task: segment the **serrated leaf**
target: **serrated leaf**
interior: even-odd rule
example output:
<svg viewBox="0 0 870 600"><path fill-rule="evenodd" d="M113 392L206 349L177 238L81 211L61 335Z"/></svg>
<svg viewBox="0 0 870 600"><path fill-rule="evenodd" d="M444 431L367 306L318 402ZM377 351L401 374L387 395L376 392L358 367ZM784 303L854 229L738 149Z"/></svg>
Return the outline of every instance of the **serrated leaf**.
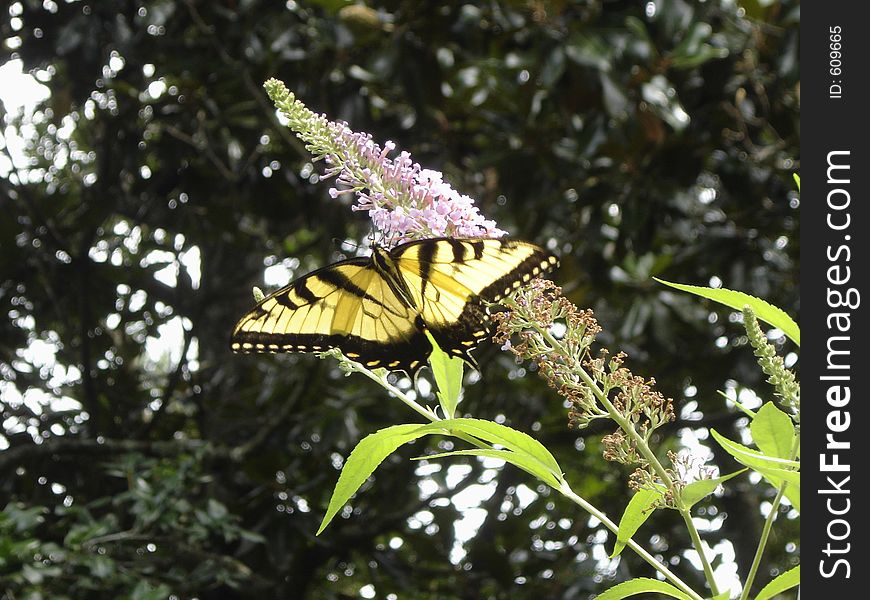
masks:
<svg viewBox="0 0 870 600"><path fill-rule="evenodd" d="M799 565L779 575L765 586L762 589L755 598L755 600L766 600L773 598L779 594L800 584L800 565Z"/></svg>
<svg viewBox="0 0 870 600"><path fill-rule="evenodd" d="M734 309L742 311L744 305L750 305L757 318L783 331L786 336L800 347L800 330L798 326L790 316L782 310L760 299L745 293L732 290L672 283L658 278L653 278L658 282L671 287L709 299Z"/></svg>
<svg viewBox="0 0 870 600"><path fill-rule="evenodd" d="M774 457L766 456L743 445L729 440L714 430L711 430L711 434L721 446L739 462L758 472L768 480L775 488L779 488L784 482L789 484L783 493L796 510L800 511L800 462Z"/></svg>
<svg viewBox="0 0 870 600"><path fill-rule="evenodd" d="M733 473L716 478L699 480L686 485L681 494L681 498L686 508L689 508L710 494L714 492L719 485L732 478L746 471L746 469L742 469Z"/></svg>
<svg viewBox="0 0 870 600"><path fill-rule="evenodd" d="M609 558L614 558L620 554L630 539L654 511L653 507L662 496L662 491L642 489L634 494L628 504L620 520L615 547Z"/></svg>
<svg viewBox="0 0 870 600"><path fill-rule="evenodd" d="M682 600L693 600L693 598L669 583L648 578L637 578L617 585L596 596L596 600L618 600L639 594L646 593L657 593L661 594Z"/></svg>
<svg viewBox="0 0 870 600"><path fill-rule="evenodd" d="M711 430L711 433L718 443L739 462L744 465L754 469L757 467L763 468L786 469L792 469L797 473L801 465L797 461L766 455L724 437L715 430Z"/></svg>
<svg viewBox="0 0 870 600"><path fill-rule="evenodd" d="M429 358L429 363L437 388L437 397L446 417L451 419L454 417L456 408L461 398L464 361L460 358L450 356L441 349L427 330L426 334L429 338L433 348Z"/></svg>
<svg viewBox="0 0 870 600"><path fill-rule="evenodd" d="M331 498L325 515L317 532L317 536L326 528L336 514L374 471L383 460L403 444L427 434L419 424L403 424L382 429L363 438L352 451L342 469Z"/></svg>
<svg viewBox="0 0 870 600"><path fill-rule="evenodd" d="M530 436L524 433L494 422L468 418L460 418L439 421L428 425L424 425L422 429L434 432L447 429L447 433L459 432L476 437L487 442L501 446L515 452L526 454L541 463L543 467L561 479L562 471L558 463L551 453L539 442Z"/></svg>
<svg viewBox="0 0 870 600"><path fill-rule="evenodd" d="M775 479L780 482L785 482L796 488L800 486L800 473L797 471L785 469L767 468L758 468L757 471L766 477Z"/></svg>
<svg viewBox="0 0 870 600"><path fill-rule="evenodd" d="M451 456L476 456L500 459L514 465L532 475L555 489L559 489L562 482L550 471L542 467L540 462L524 454L508 450L494 449L469 449L416 457L415 460L444 458Z"/></svg>
<svg viewBox="0 0 870 600"><path fill-rule="evenodd" d="M426 435L435 434L452 435L463 434L502 446L515 455L510 462L534 474L543 473L552 478L557 488L562 482L562 472L554 457L544 446L526 434L493 422L464 418L460 419L448 419L424 425L410 424L392 426L371 434L359 442L346 461L332 495L327 511L317 532L317 536L325 529L337 513L373 472L382 461L403 444Z"/></svg>
<svg viewBox="0 0 870 600"><path fill-rule="evenodd" d="M711 429L710 432L722 448L732 456L736 461L753 469L757 467L764 469L791 469L797 472L800 468L800 463L796 461L774 456L768 456L734 441L730 440L714 429Z"/></svg>
<svg viewBox="0 0 870 600"><path fill-rule="evenodd" d="M788 459L794 442L795 430L793 421L788 415L779 409L772 402L766 402L758 411L750 426L751 434L754 442L765 455Z"/></svg>

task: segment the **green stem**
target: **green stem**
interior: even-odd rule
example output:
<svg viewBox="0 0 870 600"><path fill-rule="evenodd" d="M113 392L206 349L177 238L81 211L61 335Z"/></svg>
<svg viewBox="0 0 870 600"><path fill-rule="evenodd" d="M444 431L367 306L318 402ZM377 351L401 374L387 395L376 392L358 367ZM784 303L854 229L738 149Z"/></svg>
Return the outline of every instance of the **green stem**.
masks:
<svg viewBox="0 0 870 600"><path fill-rule="evenodd" d="M353 370L362 374L371 379L383 387L416 412L424 417L431 422L435 422L443 420L433 411L420 405L401 390L389 383L387 379L352 361L347 361ZM457 432L445 427L445 430L448 434L461 439L476 447L483 449L491 449L491 446L474 437L462 432Z"/></svg>
<svg viewBox="0 0 870 600"><path fill-rule="evenodd" d="M684 582L680 578L633 540L629 539L625 545L630 548L644 560L659 572L675 586L694 599L701 600L701 596L695 592ZM558 490L565 496L580 506L603 523L608 529L616 535L618 534L618 525L609 519L604 513L575 493L571 489L567 483L563 483L562 488Z"/></svg>
<svg viewBox="0 0 870 600"><path fill-rule="evenodd" d="M656 474L668 488L673 490L675 486L666 470L649 447L645 440L632 426L628 419L622 416L603 391L579 363L575 367L575 371L592 391L598 400L606 409L610 418L618 424L620 428L633 438L636 446L645 460L651 465ZM561 343L546 330L539 330L543 335L551 347L565 351Z"/></svg>
<svg viewBox="0 0 870 600"><path fill-rule="evenodd" d="M692 520L690 509L682 507L679 511L685 522L693 543L699 555L706 578L711 591L712 596L717 596L719 591L715 581L714 574L711 563L707 560L703 542Z"/></svg>
<svg viewBox="0 0 870 600"><path fill-rule="evenodd" d="M774 499L766 519L755 555L741 595L740 600L747 600L759 568L766 544L774 521L778 512L778 508L784 495L788 483L784 481L780 486ZM800 444L800 435L794 435L793 444L789 455L791 460L795 460Z"/></svg>
<svg viewBox="0 0 870 600"><path fill-rule="evenodd" d="M355 362L348 361L354 371L360 372L383 387L407 405L430 421L434 422L442 420L433 411L425 409L400 390L388 382L385 378L378 375ZM675 586L695 600L702 600L701 596L696 593L684 582L664 565L633 540L629 539L626 545L659 572ZM603 523L614 535L618 535L618 525L608 518L607 515L575 493L566 482L563 482L560 492ZM467 442L479 448L488 449L492 447L472 436L445 428L446 432ZM627 423L616 411L615 407L607 401L611 415L615 415ZM586 382L602 396L604 395L591 380ZM580 372L588 378L582 368ZM667 473L662 470L667 478Z"/></svg>
<svg viewBox="0 0 870 600"><path fill-rule="evenodd" d="M355 362L348 360L346 364L350 365L351 369L362 374L371 379L380 385L395 396L410 408L428 420L433 422L441 420L433 411L423 407L412 399L400 389L390 384L386 377L381 376L375 373Z"/></svg>
<svg viewBox="0 0 870 600"><path fill-rule="evenodd" d="M639 434L629 421L620 413L593 379L581 365L576 365L574 370L591 390L598 400L606 409L611 419L615 421L623 431L633 439L636 447L640 453L664 484L673 494L690 535L700 558L707 582L714 597L719 593L711 564L707 558L699 533L692 520L689 510L682 507L679 491L667 471L654 454L643 436ZM539 330L551 347L564 350L561 343L546 330ZM566 351L561 354L567 355Z"/></svg>

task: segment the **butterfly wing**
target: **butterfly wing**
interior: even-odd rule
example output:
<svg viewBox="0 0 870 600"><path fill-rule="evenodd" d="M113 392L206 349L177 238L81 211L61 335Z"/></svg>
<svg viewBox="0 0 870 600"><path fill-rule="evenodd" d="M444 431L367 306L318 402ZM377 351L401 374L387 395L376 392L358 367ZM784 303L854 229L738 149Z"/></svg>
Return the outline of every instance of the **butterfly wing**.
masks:
<svg viewBox="0 0 870 600"><path fill-rule="evenodd" d="M414 296L424 323L443 350L475 364L469 353L489 334L489 318L483 302L496 302L532 278L553 270L558 264L557 258L535 245L519 241L499 239L466 239L438 238L413 242L395 248L391 253Z"/></svg>
<svg viewBox="0 0 870 600"><path fill-rule="evenodd" d="M231 337L231 348L237 352L313 352L339 348L343 354L372 368L382 367L414 373L421 367L432 347L422 332L416 311L406 306L396 295L368 258L356 258L337 263L312 272L268 296L238 322Z"/></svg>

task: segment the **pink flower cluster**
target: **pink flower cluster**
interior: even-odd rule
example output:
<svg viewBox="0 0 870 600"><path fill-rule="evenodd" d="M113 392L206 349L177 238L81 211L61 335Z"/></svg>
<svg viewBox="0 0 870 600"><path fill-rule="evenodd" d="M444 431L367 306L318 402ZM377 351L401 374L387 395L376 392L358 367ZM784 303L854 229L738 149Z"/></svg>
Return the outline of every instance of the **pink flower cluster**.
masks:
<svg viewBox="0 0 870 600"><path fill-rule="evenodd" d="M414 239L446 236L458 238L483 237L500 237L507 233L497 228L494 221L483 218L471 197L460 194L444 181L440 172L421 168L419 164L412 162L408 153L403 151L396 159L387 158L386 153L395 147L389 141L380 159L380 172L361 189L356 185L358 198L353 210L366 210L377 229L384 232L397 243ZM347 178L339 177L338 181L345 185L352 184ZM382 191L377 188L379 183L383 185ZM333 187L332 194L340 193ZM365 173L371 173L376 170L369 169Z"/></svg>
<svg viewBox="0 0 870 600"><path fill-rule="evenodd" d="M358 199L352 210L367 211L376 229L382 233L385 241L394 244L416 239L445 236L458 238L479 237L500 237L506 234L491 220L483 218L470 196L460 194L444 181L442 172L426 169L412 161L409 153L403 152L391 159L388 155L396 148L394 142L387 142L382 149L368 134L353 132L345 123L329 121L325 116L315 114L298 101L281 82L270 80L266 85L267 91L288 119L290 126L306 144L306 148L326 163L325 177L335 176L338 187L330 188L330 195L335 198L344 193L354 193Z"/></svg>

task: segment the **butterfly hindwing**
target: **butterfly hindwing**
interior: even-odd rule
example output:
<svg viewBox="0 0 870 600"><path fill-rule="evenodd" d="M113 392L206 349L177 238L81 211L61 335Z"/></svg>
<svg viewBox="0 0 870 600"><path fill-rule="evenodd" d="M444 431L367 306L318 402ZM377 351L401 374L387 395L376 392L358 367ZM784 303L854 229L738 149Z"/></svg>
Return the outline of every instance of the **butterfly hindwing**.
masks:
<svg viewBox="0 0 870 600"><path fill-rule="evenodd" d="M558 263L556 257L534 245L519 241L499 239L460 239L442 238L408 243L390 252L414 295L424 322L444 351L475 364L469 353L489 334L489 318L484 306L484 302L496 302L533 277L551 271Z"/></svg>

